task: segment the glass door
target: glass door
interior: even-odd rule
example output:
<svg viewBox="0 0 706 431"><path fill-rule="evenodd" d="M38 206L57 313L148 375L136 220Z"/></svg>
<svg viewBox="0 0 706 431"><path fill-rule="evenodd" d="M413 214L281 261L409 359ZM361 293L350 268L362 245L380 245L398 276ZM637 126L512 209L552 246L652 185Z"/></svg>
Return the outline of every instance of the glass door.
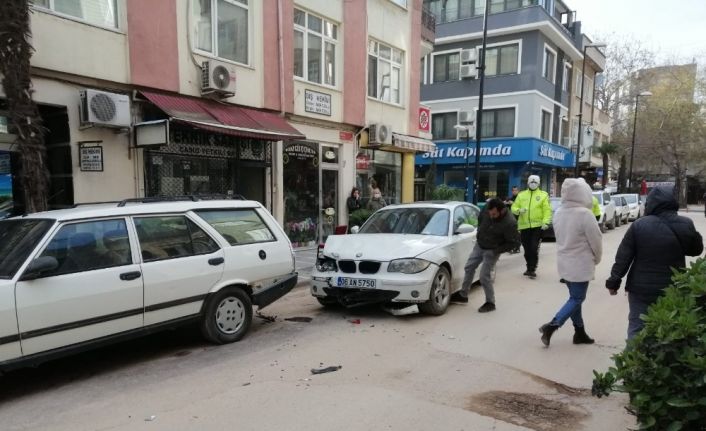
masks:
<svg viewBox="0 0 706 431"><path fill-rule="evenodd" d="M339 179L339 171L336 169L322 169L322 176L321 184L322 192L321 196L322 200L321 213L321 231L320 237L323 243L328 236L333 234L339 219L339 189L338 185Z"/></svg>

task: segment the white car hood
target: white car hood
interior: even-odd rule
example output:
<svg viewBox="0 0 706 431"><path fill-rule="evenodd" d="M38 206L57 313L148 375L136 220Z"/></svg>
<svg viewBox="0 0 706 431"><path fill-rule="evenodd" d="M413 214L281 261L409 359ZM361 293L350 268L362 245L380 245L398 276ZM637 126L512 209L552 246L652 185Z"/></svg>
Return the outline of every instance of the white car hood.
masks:
<svg viewBox="0 0 706 431"><path fill-rule="evenodd" d="M324 250L324 255L338 259L389 261L393 259L413 257L445 244L448 240L446 236L419 235L386 234L351 234L347 235L332 235L327 238Z"/></svg>

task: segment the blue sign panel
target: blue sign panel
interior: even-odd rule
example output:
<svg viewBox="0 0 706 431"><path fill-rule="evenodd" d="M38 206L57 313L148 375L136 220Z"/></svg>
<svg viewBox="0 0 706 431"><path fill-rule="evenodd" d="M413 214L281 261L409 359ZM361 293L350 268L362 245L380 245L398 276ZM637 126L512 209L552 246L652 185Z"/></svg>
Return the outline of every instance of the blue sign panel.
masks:
<svg viewBox="0 0 706 431"><path fill-rule="evenodd" d="M10 154L6 152L0 152L0 219L8 216L13 204L12 179L11 171Z"/></svg>
<svg viewBox="0 0 706 431"><path fill-rule="evenodd" d="M499 163L514 163L531 161L543 165L560 168L569 168L574 166L574 154L567 148L534 138L518 138L514 139L497 139L482 141L481 146L480 162L484 164ZM475 142L470 142L468 148L465 141L439 142L435 151L416 156L415 163L419 165L429 165L434 161L440 165L459 165L464 164L467 156L470 164L475 163Z"/></svg>

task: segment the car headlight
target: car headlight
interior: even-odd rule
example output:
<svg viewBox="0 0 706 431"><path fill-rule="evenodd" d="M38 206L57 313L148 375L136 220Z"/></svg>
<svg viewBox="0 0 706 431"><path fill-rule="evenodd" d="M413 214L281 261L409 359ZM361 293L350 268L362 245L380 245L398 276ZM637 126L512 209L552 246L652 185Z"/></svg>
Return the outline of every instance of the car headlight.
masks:
<svg viewBox="0 0 706 431"><path fill-rule="evenodd" d="M337 268L336 261L332 259L324 258L322 259L318 259L316 263L316 267L317 271L322 272L332 272L337 271Z"/></svg>
<svg viewBox="0 0 706 431"><path fill-rule="evenodd" d="M391 261L388 266L388 272L399 272L407 274L414 274L423 271L428 268L431 262L422 259L410 258L404 259L399 259Z"/></svg>

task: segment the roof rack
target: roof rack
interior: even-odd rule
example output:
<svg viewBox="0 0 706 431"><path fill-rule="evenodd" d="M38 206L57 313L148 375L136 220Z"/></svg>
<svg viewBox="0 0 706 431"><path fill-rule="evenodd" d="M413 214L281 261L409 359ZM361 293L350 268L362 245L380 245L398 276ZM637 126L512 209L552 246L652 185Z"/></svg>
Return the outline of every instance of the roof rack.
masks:
<svg viewBox="0 0 706 431"><path fill-rule="evenodd" d="M87 202L75 203L69 208L76 208L80 206L92 205L111 204L115 204L120 202L122 201L98 201L96 202Z"/></svg>
<svg viewBox="0 0 706 431"><path fill-rule="evenodd" d="M155 203L164 202L187 201L196 202L202 200L245 200L244 196L237 194L230 195L216 194L204 194L200 195L191 195L169 196L161 196L124 199L117 204L118 207L124 207L128 203Z"/></svg>

